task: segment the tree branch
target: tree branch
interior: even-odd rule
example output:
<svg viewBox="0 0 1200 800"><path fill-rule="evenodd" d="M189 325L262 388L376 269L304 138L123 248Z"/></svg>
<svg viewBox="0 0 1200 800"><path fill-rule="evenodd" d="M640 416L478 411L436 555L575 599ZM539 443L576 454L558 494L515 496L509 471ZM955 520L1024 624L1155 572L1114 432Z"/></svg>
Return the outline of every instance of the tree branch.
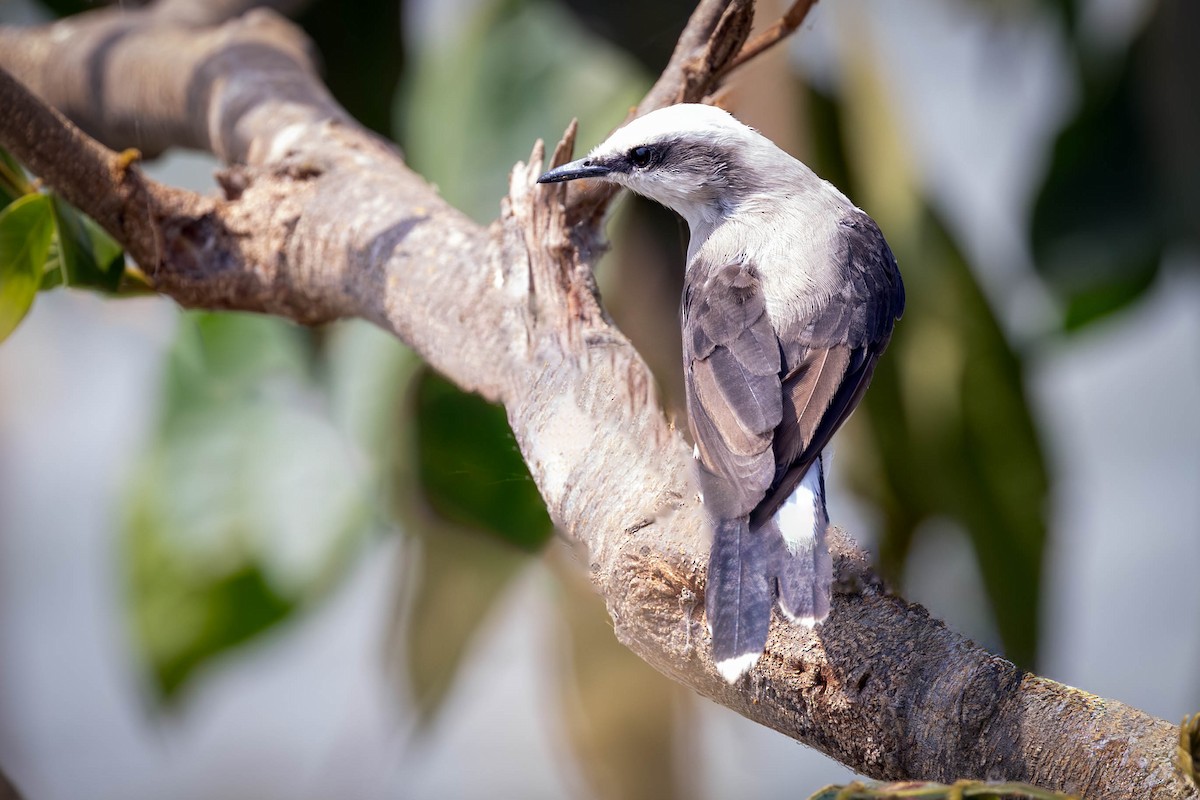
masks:
<svg viewBox="0 0 1200 800"><path fill-rule="evenodd" d="M90 215L125 245L139 262L144 263L161 246L156 221L161 219L163 206L204 203L189 193L170 189L147 180L133 165L140 156L134 149L119 155L102 146L83 133L55 110L43 104L4 69L0 67L0 107L9 111L0 116L0 141L5 142L15 157L45 181L58 189L67 201L80 208L86 207Z"/></svg>
<svg viewBox="0 0 1200 800"><path fill-rule="evenodd" d="M743 65L790 36L802 23L818 0L795 0L783 16L751 41L747 42L729 62L721 74L731 71Z"/></svg>
<svg viewBox="0 0 1200 800"><path fill-rule="evenodd" d="M831 617L816 633L776 622L760 665L736 687L726 684L712 665L702 611L706 554L705 523L689 475L689 447L663 417L647 367L599 306L590 267L601 243L599 220L606 200L535 183L544 153L539 142L528 163L515 166L500 218L486 229L469 221L405 166L397 150L352 122L317 80L300 33L272 12L257 11L214 27L198 27L154 10L97 12L38 29L0 30L0 64L110 147L200 146L232 165L221 177L225 198L208 200L153 184L9 82L0 79L0 103L20 113L0 126L0 141L125 244L160 291L189 306L256 310L310 323L341 317L362 317L397 335L458 384L504 404L518 442L557 525L581 547L593 582L605 598L619 639L664 673L722 704L819 749L862 773L883 778L1019 780L1093 798L1198 798L1172 763L1180 729L1137 710L1021 671L945 628L924 610L888 593L846 535L832 536L838 582ZM708 94L746 41L748 3L705 0L694 14L666 71L640 108ZM564 162L573 148L573 127L554 151L551 164Z"/></svg>

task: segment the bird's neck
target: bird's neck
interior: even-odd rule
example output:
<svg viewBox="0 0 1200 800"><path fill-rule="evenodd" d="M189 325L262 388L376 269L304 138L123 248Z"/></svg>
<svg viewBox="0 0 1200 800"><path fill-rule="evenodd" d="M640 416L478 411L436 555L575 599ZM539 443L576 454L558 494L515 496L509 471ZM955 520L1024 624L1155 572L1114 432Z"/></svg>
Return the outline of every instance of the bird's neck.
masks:
<svg viewBox="0 0 1200 800"><path fill-rule="evenodd" d="M689 261L699 247L705 242L728 221L729 215L717 207L701 207L689 209L686 213L681 213L689 227Z"/></svg>
<svg viewBox="0 0 1200 800"><path fill-rule="evenodd" d="M755 228L763 219L780 213L778 197L755 193L726 198L721 202L693 206L685 211L680 212L688 224L690 233L688 255L689 264L701 249L716 252L732 252L755 242L765 232Z"/></svg>

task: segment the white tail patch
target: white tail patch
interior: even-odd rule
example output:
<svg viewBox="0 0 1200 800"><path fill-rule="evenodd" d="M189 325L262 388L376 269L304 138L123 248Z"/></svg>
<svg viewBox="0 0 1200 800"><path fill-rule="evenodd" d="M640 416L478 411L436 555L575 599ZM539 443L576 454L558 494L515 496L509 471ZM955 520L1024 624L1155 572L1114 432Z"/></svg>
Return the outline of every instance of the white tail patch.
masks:
<svg viewBox="0 0 1200 800"><path fill-rule="evenodd" d="M815 627L818 623L822 621L811 615L792 616L787 609L787 608L781 605L780 608L781 613L793 624L801 627L810 629Z"/></svg>
<svg viewBox="0 0 1200 800"><path fill-rule="evenodd" d="M827 550L825 541L828 517L824 502L822 457L817 458L793 493L781 507L772 521L782 544L774 572L777 582L777 603L784 616L795 625L810 629L826 619L830 609L832 574L832 561Z"/></svg>
<svg viewBox="0 0 1200 800"><path fill-rule="evenodd" d="M748 653L736 657L717 662L716 667L727 682L731 684L735 683L755 665L761 654L757 653Z"/></svg>
<svg viewBox="0 0 1200 800"><path fill-rule="evenodd" d="M817 536L818 527L823 528L827 524L822 486L822 464L821 457L817 458L792 494L779 509L775 518L786 545L793 554L807 553L813 549Z"/></svg>

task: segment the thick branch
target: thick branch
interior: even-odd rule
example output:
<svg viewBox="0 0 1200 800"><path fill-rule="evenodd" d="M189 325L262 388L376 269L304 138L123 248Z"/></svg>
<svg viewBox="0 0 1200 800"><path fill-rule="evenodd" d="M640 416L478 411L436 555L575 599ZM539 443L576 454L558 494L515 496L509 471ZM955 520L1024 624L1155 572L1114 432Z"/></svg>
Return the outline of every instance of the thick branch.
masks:
<svg viewBox="0 0 1200 800"><path fill-rule="evenodd" d="M21 162L51 185L57 188L67 201L78 207L86 207L91 216L127 246L140 262L161 247L158 232L164 206L200 205L204 202L188 193L163 187L145 179L133 165L139 155L134 150L119 155L100 145L80 131L57 111L43 104L5 70L0 67L0 107L8 110L0 116L0 139Z"/></svg>
<svg viewBox="0 0 1200 800"><path fill-rule="evenodd" d="M592 578L607 602L618 637L658 669L732 709L824 751L861 772L882 778L1019 780L1097 798L1197 798L1171 764L1179 729L1136 710L1020 671L945 628L922 609L886 592L847 537L834 536L838 583L832 615L817 635L777 622L760 666L739 686L727 686L712 666L702 611L706 550L703 516L688 480L689 448L662 416L645 363L601 312L589 268L599 234L562 186L536 186L543 151L516 167L500 219L485 231L445 203L388 146L350 121L316 79L298 32L270 13L257 12L214 28L190 28L152 12L102 12L39 30L0 31L0 63L112 147L199 145L234 165L221 179L227 197L198 208L191 196L161 192L135 174L113 169L115 159L2 83L30 123L0 125L0 139L131 248L159 290L188 305L267 311L305 322L357 315L393 332L462 386L504 403L519 444L556 523L582 546ZM647 99L648 106L711 90L722 67L745 43L745 3L705 1L685 32L668 73ZM57 171L28 138L31 124L56 127L53 155L81 166ZM695 54L721 54L697 83ZM570 133L552 159L561 163L572 150ZM95 196L106 179L116 200ZM146 247L143 230L153 230L156 246Z"/></svg>

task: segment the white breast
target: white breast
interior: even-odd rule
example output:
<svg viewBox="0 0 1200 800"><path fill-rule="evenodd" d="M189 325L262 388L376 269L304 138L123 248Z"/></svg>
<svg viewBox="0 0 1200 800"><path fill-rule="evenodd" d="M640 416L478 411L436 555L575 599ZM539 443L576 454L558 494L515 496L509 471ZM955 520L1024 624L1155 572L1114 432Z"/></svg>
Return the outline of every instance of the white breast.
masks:
<svg viewBox="0 0 1200 800"><path fill-rule="evenodd" d="M836 195L798 201L792 197L758 198L708 230L694 231L689 248L689 265L699 255L710 264L743 261L753 264L759 272L768 312L776 327L797 316L806 315L824 304L839 287L841 276L835 257L840 250L839 220L853 207L834 189Z"/></svg>

